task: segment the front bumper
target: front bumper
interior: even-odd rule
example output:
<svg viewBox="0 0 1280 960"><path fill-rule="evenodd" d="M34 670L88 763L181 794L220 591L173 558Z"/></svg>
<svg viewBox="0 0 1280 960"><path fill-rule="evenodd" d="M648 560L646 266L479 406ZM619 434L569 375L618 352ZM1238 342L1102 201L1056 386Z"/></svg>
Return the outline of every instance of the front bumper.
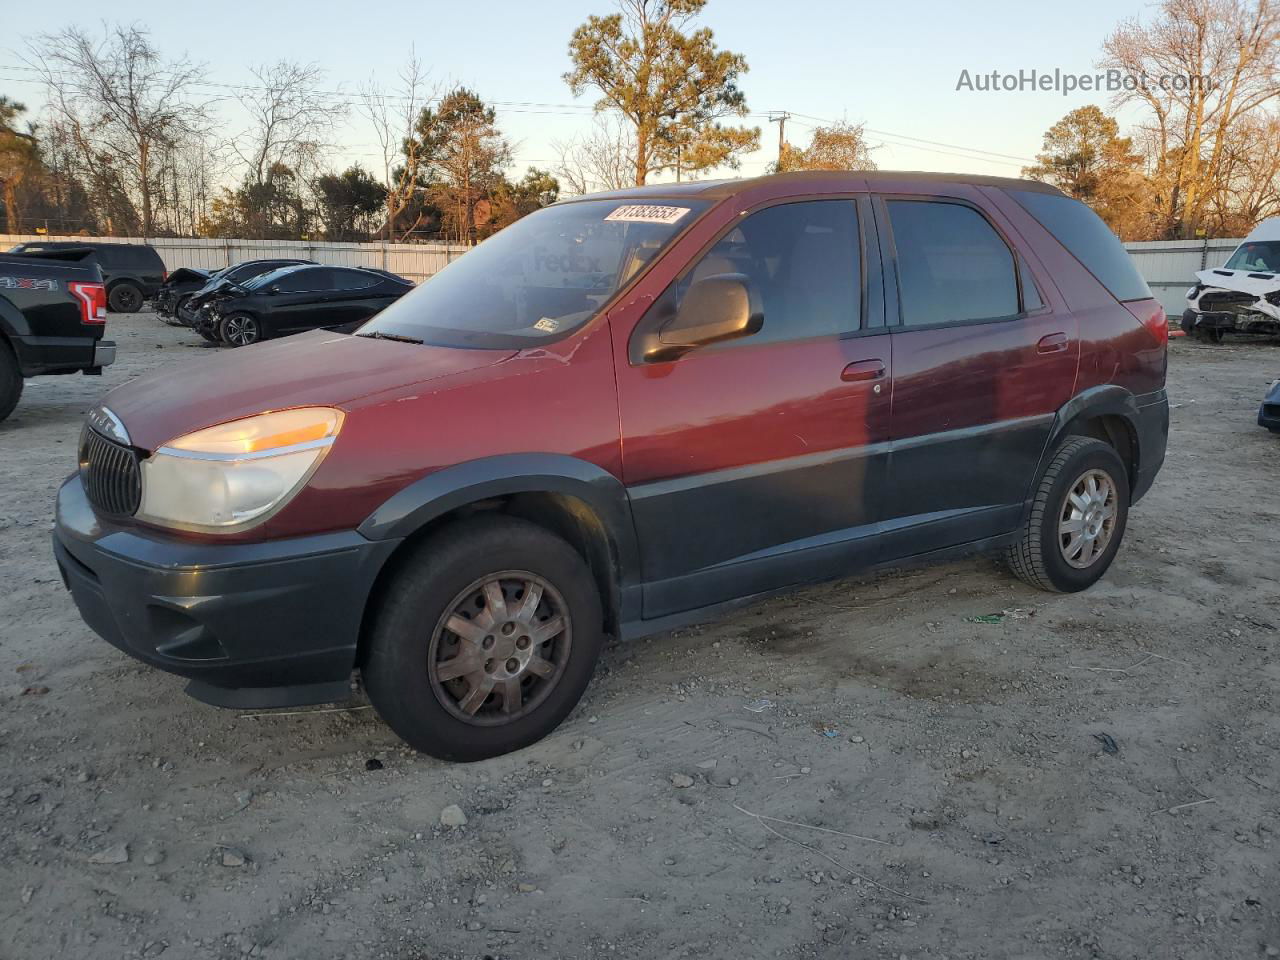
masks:
<svg viewBox="0 0 1280 960"><path fill-rule="evenodd" d="M206 702L235 707L270 707L332 701L347 696L366 601L378 572L399 541L370 541L354 531L259 543L215 544L185 541L103 520L92 511L78 475L69 478L59 491L53 545L59 569L85 622L109 643L149 665L191 679L187 692Z"/></svg>
<svg viewBox="0 0 1280 960"><path fill-rule="evenodd" d="M1149 491L1165 459L1169 426L1169 406L1166 392L1164 389L1137 397L1138 409L1136 418L1138 461L1131 493L1131 502L1135 503Z"/></svg>

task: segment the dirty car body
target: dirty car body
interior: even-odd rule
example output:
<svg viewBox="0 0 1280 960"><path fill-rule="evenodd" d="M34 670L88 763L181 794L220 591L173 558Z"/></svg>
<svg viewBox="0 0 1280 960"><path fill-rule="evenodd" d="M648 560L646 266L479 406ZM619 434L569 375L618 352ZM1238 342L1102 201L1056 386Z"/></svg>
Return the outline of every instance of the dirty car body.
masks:
<svg viewBox="0 0 1280 960"><path fill-rule="evenodd" d="M1112 233L1083 205L1040 183L984 177L822 172L625 190L554 204L499 232L350 335L313 331L164 370L114 390L84 429L79 468L59 490L53 550L83 618L108 641L147 663L191 679L190 693L214 704L272 706L343 698L356 667L382 717L413 746L450 759L479 759L529 744L557 726L584 691L605 636L632 638L707 618L758 596L872 567L980 551L1005 551L1017 575L1049 590L1082 590L1102 575L1119 546L1128 506L1148 491L1163 461L1167 431L1165 316Z"/></svg>

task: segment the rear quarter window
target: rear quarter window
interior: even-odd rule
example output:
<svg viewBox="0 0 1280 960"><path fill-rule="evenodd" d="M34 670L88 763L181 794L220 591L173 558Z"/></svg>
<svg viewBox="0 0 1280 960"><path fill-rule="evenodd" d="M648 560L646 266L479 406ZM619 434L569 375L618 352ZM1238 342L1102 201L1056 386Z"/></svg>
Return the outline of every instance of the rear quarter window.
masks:
<svg viewBox="0 0 1280 960"><path fill-rule="evenodd" d="M1119 301L1147 299L1153 295L1120 241L1100 217L1082 202L1062 195L1015 189L1006 191L1039 222Z"/></svg>

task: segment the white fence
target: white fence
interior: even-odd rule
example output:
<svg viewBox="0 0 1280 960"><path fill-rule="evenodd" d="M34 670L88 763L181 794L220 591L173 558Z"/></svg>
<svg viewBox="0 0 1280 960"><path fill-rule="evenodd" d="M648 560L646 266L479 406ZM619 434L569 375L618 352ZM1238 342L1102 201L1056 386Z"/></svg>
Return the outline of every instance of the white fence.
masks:
<svg viewBox="0 0 1280 960"><path fill-rule="evenodd" d="M372 267L387 270L419 283L470 249L466 246L439 244L351 243L226 239L154 238L147 241L158 250L168 270L190 267L219 269L244 260L277 257L298 257L334 265ZM1185 307L1183 293L1195 280L1196 271L1223 264L1241 241L1232 239L1138 242L1125 244L1137 266L1168 315L1180 317ZM85 237L0 234L0 250L21 242L98 239ZM102 238L119 242L142 243L141 238Z"/></svg>
<svg viewBox="0 0 1280 960"><path fill-rule="evenodd" d="M157 249L168 270L172 271L181 267L219 269L244 260L281 257L309 259L326 264L383 269L417 282L431 276L470 248L466 246L440 244L354 243L230 239L158 238L95 238L72 236L18 235L0 234L0 250L25 242L99 240L127 243L149 243Z"/></svg>
<svg viewBox="0 0 1280 960"><path fill-rule="evenodd" d="M1180 318L1186 307L1184 295L1188 287L1196 282L1195 273L1201 270L1223 265L1241 241L1234 239L1216 239L1212 240L1196 240L1133 242L1125 245L1154 294L1162 303L1168 316Z"/></svg>

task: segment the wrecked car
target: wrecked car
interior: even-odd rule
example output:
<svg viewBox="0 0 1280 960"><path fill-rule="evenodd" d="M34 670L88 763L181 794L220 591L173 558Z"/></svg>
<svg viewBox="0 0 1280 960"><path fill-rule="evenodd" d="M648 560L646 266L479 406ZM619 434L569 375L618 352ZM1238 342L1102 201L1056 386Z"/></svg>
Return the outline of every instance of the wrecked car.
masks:
<svg viewBox="0 0 1280 960"><path fill-rule="evenodd" d="M1219 343L1228 332L1280 334L1280 217L1268 219L1256 227L1222 267L1197 272L1198 283L1187 291L1188 308L1183 315L1182 328L1190 336L1207 343Z"/></svg>

